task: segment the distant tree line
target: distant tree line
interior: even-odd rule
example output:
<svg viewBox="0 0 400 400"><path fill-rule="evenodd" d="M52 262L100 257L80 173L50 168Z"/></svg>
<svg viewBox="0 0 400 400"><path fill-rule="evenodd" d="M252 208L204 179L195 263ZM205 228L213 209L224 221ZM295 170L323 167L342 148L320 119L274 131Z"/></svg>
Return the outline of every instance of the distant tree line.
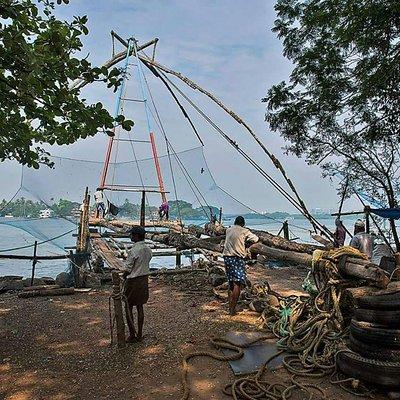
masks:
<svg viewBox="0 0 400 400"><path fill-rule="evenodd" d="M24 217L35 218L39 217L40 211L48 208L52 210L55 216L62 217L67 217L72 216L79 211L80 203L64 199L59 199L58 202L48 206L41 202L30 200L22 197L8 203L4 198L0 203L0 217L10 214L14 217ZM170 218L195 219L204 219L211 212L208 207L203 209L202 207L194 208L192 204L183 200L169 201L170 211ZM134 219L138 219L140 215L140 205L132 203L127 198L119 208L119 216L124 217L128 217ZM146 217L157 217L158 213L158 207L149 205L146 205ZM210 207L214 215L218 215L218 207Z"/></svg>

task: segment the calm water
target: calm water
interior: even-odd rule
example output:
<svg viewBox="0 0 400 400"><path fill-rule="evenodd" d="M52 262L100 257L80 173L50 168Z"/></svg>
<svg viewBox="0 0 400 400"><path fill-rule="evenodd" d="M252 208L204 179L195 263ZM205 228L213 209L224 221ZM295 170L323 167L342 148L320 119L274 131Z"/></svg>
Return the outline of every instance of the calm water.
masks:
<svg viewBox="0 0 400 400"><path fill-rule="evenodd" d="M33 255L33 247L17 250L13 248L32 245L35 240L42 242L49 238L53 238L70 231L74 231L51 242L40 244L38 248L38 255L48 255L65 254L65 246L75 246L76 238L72 236L77 227L71 222L61 219L20 220L15 218L11 219L0 218L0 254L10 254ZM0 276L7 275L21 275L26 277L31 275L31 262L26 261L0 259ZM47 276L54 277L67 268L67 260L43 261L36 264L36 277ZM289 220L291 238L296 238L302 242L313 242L309 234L310 227L308 221L301 219ZM281 228L281 223L265 219L247 219L247 226L256 229L262 229L277 234ZM171 268L175 266L175 257L153 257L151 267L159 268L164 267ZM334 218L320 221L333 231L334 228ZM350 231L355 218L349 217L343 220ZM186 224L194 223L200 225L204 225L205 221L185 221ZM228 219L223 221L227 227L232 224L232 220ZM185 265L190 263L188 258L182 257L182 261Z"/></svg>

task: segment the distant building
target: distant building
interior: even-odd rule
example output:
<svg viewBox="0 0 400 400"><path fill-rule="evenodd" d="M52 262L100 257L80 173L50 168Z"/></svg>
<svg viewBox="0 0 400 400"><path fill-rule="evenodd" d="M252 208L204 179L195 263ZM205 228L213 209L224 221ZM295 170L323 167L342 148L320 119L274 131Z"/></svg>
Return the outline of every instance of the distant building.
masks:
<svg viewBox="0 0 400 400"><path fill-rule="evenodd" d="M40 210L39 214L39 218L50 218L52 215L53 211L50 209L42 209L44 210Z"/></svg>

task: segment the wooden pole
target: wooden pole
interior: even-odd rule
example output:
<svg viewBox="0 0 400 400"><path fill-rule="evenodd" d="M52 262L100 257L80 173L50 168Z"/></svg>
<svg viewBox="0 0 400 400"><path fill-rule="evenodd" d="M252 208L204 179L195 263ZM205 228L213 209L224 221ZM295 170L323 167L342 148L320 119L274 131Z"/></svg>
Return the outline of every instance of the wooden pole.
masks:
<svg viewBox="0 0 400 400"><path fill-rule="evenodd" d="M162 202L165 203L167 202L166 192L165 192L163 179L160 165L157 150L156 143L154 138L154 134L155 133L151 132L149 134L153 157L156 169L157 176L159 184L159 189L161 194Z"/></svg>
<svg viewBox="0 0 400 400"><path fill-rule="evenodd" d="M364 210L365 214L366 222L366 233L370 233L370 208L369 206L365 206Z"/></svg>
<svg viewBox="0 0 400 400"><path fill-rule="evenodd" d="M34 249L32 265L31 285L32 287L34 284L35 266L36 266L37 260L36 255L37 257L37 247L38 243L36 240L34 243Z"/></svg>
<svg viewBox="0 0 400 400"><path fill-rule="evenodd" d="M222 207L220 207L219 212L219 219L218 220L220 225L222 222L222 209L223 211Z"/></svg>
<svg viewBox="0 0 400 400"><path fill-rule="evenodd" d="M140 225L141 227L145 227L145 191L142 191L141 203L140 216Z"/></svg>
<svg viewBox="0 0 400 400"><path fill-rule="evenodd" d="M116 323L117 335L117 343L118 347L125 347L126 342L125 339L125 325L123 315L123 309L121 297L121 281L119 276L117 272L113 270L112 274L113 292L114 311Z"/></svg>
<svg viewBox="0 0 400 400"><path fill-rule="evenodd" d="M176 253L176 267L179 268L180 268L182 264L181 259L181 253L182 252L178 251Z"/></svg>
<svg viewBox="0 0 400 400"><path fill-rule="evenodd" d="M283 223L283 231L284 237L286 240L290 240L289 232L289 228L288 221L285 220Z"/></svg>

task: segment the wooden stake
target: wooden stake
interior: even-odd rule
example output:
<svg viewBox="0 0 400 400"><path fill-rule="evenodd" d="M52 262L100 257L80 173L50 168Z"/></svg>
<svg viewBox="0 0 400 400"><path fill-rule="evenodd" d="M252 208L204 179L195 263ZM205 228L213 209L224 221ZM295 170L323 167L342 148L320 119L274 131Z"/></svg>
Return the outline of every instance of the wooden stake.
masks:
<svg viewBox="0 0 400 400"><path fill-rule="evenodd" d="M290 240L289 232L289 228L288 221L285 220L283 223L283 231L284 237L286 240Z"/></svg>
<svg viewBox="0 0 400 400"><path fill-rule="evenodd" d="M114 311L116 323L117 335L117 343L118 347L125 347L126 342L125 339L125 326L123 314L123 310L121 296L121 281L119 276L117 272L113 271L112 273L113 293Z"/></svg>
<svg viewBox="0 0 400 400"><path fill-rule="evenodd" d="M181 259L181 253L182 252L178 251L176 253L176 266L177 268L181 267L182 264Z"/></svg>
<svg viewBox="0 0 400 400"><path fill-rule="evenodd" d="M34 284L35 267L37 262L37 257L36 259L37 253L37 247L38 243L36 240L34 243L34 249L32 265L32 271L31 282L31 286L35 285Z"/></svg>
<svg viewBox="0 0 400 400"><path fill-rule="evenodd" d="M141 227L145 227L145 191L142 191L141 203L140 216L140 225Z"/></svg>

